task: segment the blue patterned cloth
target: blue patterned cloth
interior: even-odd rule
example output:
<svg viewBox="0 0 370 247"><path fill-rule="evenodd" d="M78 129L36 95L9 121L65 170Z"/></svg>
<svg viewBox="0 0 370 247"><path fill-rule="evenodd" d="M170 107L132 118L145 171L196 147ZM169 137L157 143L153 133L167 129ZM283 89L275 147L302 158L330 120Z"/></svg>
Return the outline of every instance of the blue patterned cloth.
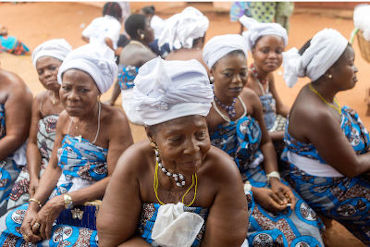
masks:
<svg viewBox="0 0 370 247"><path fill-rule="evenodd" d="M13 185L19 174L21 169L17 165L13 158L13 155L9 155L8 157L0 161L0 216L5 215L7 208L7 204ZM6 134L5 108L4 104L0 104L0 139L3 138Z"/></svg>
<svg viewBox="0 0 370 247"><path fill-rule="evenodd" d="M57 195L63 194L67 192L84 188L106 177L107 175L107 168L106 159L108 150L104 148L95 145L83 138L66 135L62 142L62 146L58 151L58 165L62 170L62 174L58 181L57 185L50 197L51 198ZM97 246L97 232L88 228L66 225L62 223L58 224L54 223L52 233L51 239L40 242L37 246ZM0 240L0 246L20 246L26 244L18 230L22 223L24 215L29 205L25 204L9 212L0 218L0 227L1 231ZM12 244L6 245L8 243Z"/></svg>
<svg viewBox="0 0 370 247"><path fill-rule="evenodd" d="M138 73L139 68L134 66L123 66L118 75L118 83L120 87L121 90L124 90L129 89L134 87L134 80L136 77L136 76Z"/></svg>
<svg viewBox="0 0 370 247"><path fill-rule="evenodd" d="M286 171L284 175L287 180L295 189L309 204L313 209L329 218L333 218L349 229L352 233L366 244L370 246L370 188L369 177L361 176L351 178L345 177L322 177L312 176L303 171L298 168L288 160L287 153L289 151L304 157L318 161L323 165L327 165L323 158L322 158L313 144L300 142L296 140L289 134L288 130L289 122L286 127L285 138L286 146L282 158L286 163L285 167ZM370 144L369 134L355 111L345 105L342 109L341 122L340 126L344 134L357 154L363 154L368 152Z"/></svg>
<svg viewBox="0 0 370 247"><path fill-rule="evenodd" d="M255 201L252 191L247 194L249 213L249 227L247 237L250 246L313 246L311 247L323 246L321 235L322 225L320 220L316 217L316 213L303 201L295 191L293 191L297 202L294 211L290 208L278 213L274 213L267 211ZM211 140L212 144L226 152L233 158L241 173L244 182L249 181L255 187L268 187L265 171L261 167L263 156L260 147L262 133L257 121L250 116L246 115L238 120L224 123L219 125L211 135ZM287 182L282 181L285 185Z"/></svg>
<svg viewBox="0 0 370 247"><path fill-rule="evenodd" d="M276 102L271 93L269 92L265 94L260 96L259 96L263 111L264 116L264 120L267 130L270 130L274 125L276 118Z"/></svg>
<svg viewBox="0 0 370 247"><path fill-rule="evenodd" d="M141 214L139 222L138 231L141 236L145 241L153 246L157 246L151 237L153 228L155 222L157 217L158 211L161 205L157 203L144 203L142 206ZM206 221L208 214L208 209L199 207L190 207L184 206L184 212L190 212L195 213L199 215ZM192 245L192 247L200 246L203 235L205 231L205 222Z"/></svg>

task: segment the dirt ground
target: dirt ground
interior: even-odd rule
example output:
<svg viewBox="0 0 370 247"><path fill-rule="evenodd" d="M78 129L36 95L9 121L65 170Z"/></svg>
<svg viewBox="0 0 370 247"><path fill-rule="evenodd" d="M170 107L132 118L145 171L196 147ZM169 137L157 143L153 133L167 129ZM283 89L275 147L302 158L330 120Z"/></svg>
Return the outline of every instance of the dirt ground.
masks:
<svg viewBox="0 0 370 247"><path fill-rule="evenodd" d="M36 3L0 3L0 24L8 27L9 34L17 37L32 49L44 41L54 38L66 38L74 48L84 44L81 38L81 33L84 27L89 24L92 19L101 15L101 8L86 4L72 2ZM309 9L296 9L291 19L288 48L296 46L298 48L318 31L326 27L335 28L348 38L353 28L352 10L338 10L326 9L310 11ZM355 63L359 69L358 76L358 83L354 89L339 94L337 98L341 105L345 104L357 110L366 127L370 129L370 117L366 117L365 91L370 85L369 81L370 75L369 65L360 55L358 44L355 39L354 47L356 54ZM215 35L230 33L238 33L240 24L230 22L228 13L215 11L210 3L189 3L184 6L173 6L169 3L153 3L160 6L159 16L166 18L175 13L182 10L185 6L193 5L205 13L210 18L210 27L207 33L207 39ZM0 67L15 72L25 81L31 90L35 94L43 90L29 56L15 56L2 53L0 57ZM335 227L330 229L330 246L364 246L342 227L334 223ZM283 100L287 105L291 105L302 86L308 81L302 78L293 89L288 88L283 81L282 75L283 71L281 67L275 74L278 90ZM146 137L143 128L136 126L131 126L135 142ZM138 3L131 2L131 9L135 11L147 3L142 2ZM111 89L101 97L103 101L110 97ZM119 108L121 101L117 100L116 104Z"/></svg>

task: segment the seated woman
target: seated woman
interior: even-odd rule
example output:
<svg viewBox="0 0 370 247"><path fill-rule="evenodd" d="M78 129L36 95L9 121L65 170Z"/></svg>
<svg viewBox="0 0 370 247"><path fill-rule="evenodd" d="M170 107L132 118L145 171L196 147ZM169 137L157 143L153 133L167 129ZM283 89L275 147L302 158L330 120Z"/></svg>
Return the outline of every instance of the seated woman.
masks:
<svg viewBox="0 0 370 247"><path fill-rule="evenodd" d="M139 14L131 14L125 22L125 29L132 39L122 50L120 56L118 78L117 82L112 93L111 98L107 103L113 106L121 91L122 93L122 104L124 107L126 100L126 96L131 95L131 90L134 86L134 81L139 69L143 64L157 56L148 48L149 43L153 41L154 37L153 31L150 25L150 20L143 15Z"/></svg>
<svg viewBox="0 0 370 247"><path fill-rule="evenodd" d="M366 244L370 244L369 226L370 222L370 184L368 175L370 170L370 155L369 151L370 140L368 132L355 111L347 106L341 107L335 98L336 94L353 88L357 81L356 75L357 69L354 63L354 50L345 38L338 31L331 29L324 29L316 34L312 39L303 46L299 52L295 48L284 54L285 79L290 85L294 85L298 77L309 77L311 82L304 86L299 93L291 110L285 135L286 147L282 156L286 163L286 178L296 190L309 204L313 209L327 217L335 219L341 223L351 232Z"/></svg>
<svg viewBox="0 0 370 247"><path fill-rule="evenodd" d="M149 141L143 141L132 146L121 156L107 189L97 221L100 246L208 246L241 246L245 238L248 221L246 201L243 192L241 177L231 159L224 153L210 145L205 116L208 114L213 96L206 71L197 60L181 61L166 61L158 57L143 65L136 77L131 106L127 113L131 121L134 116L137 123L145 125Z"/></svg>
<svg viewBox="0 0 370 247"><path fill-rule="evenodd" d="M60 98L65 110L59 116L56 129L56 135L53 149L49 164L40 180L39 185L33 197L29 199L29 204L25 204L9 212L0 219L0 245L5 246L9 243L19 246L30 242L45 246L80 246L84 244L90 246L97 246L95 219L95 206L84 206L85 202L101 199L119 156L132 143L132 139L128 122L121 110L100 103L99 96L108 90L112 84L117 72L113 51L109 47L89 44L72 51L64 60L58 71L58 81L61 85Z"/></svg>
<svg viewBox="0 0 370 247"><path fill-rule="evenodd" d="M235 34L214 36L205 46L203 53L204 59L210 69L210 73L213 78L214 92L214 99L210 112L207 117L207 121L212 145L220 148L229 154L234 160L242 176L247 197L249 210L249 225L247 238L250 246L323 246L320 230L321 223L316 217L315 213L288 185L284 180L280 179L277 167L276 154L264 123L262 108L257 95L251 90L244 87L247 82L248 75L247 60L247 44L242 36Z"/></svg>
<svg viewBox="0 0 370 247"><path fill-rule="evenodd" d="M240 21L249 30L243 34L247 41L249 51L251 51L254 62L250 65L248 79L246 86L254 91L259 97L263 108L264 120L266 127L274 144L276 151L280 155L284 147L284 143L283 141L286 122L286 118L289 112L289 108L282 103L275 86L275 82L273 72L277 70L282 63L282 53L287 44L288 40L287 32L280 24L274 23L259 23L254 19L244 16L239 19Z"/></svg>
<svg viewBox="0 0 370 247"><path fill-rule="evenodd" d="M39 179L44 171L49 161L54 143L56 129L56 125L59 114L63 111L63 106L59 97L59 92L60 86L57 80L57 75L59 67L66 56L72 49L71 45L64 39L54 39L45 42L36 47L32 54L32 60L38 74L40 82L47 90L36 95L32 105L32 118L29 136L27 146L27 165L22 169L12 189L7 206L8 210L21 205L27 202L29 198L33 196L39 184Z"/></svg>
<svg viewBox="0 0 370 247"><path fill-rule="evenodd" d="M8 35L8 30L6 26L4 26L0 25L0 53L3 52L7 52L11 54L18 55L28 55L30 51L28 47L22 42L17 39L16 37Z"/></svg>
<svg viewBox="0 0 370 247"><path fill-rule="evenodd" d="M185 60L196 59L203 64L206 69L208 69L202 58L202 49L204 45L206 32L209 26L209 21L207 17L197 9L193 7L187 7L180 13L174 15L166 20L162 30L160 38L158 40L158 44L160 47L168 42L171 52L166 56L166 60Z"/></svg>
<svg viewBox="0 0 370 247"><path fill-rule="evenodd" d="M22 79L13 73L4 70L0 68L0 217L6 213L10 192L19 174L22 166L26 165L25 148L24 142L25 142L28 136L31 120L32 94Z"/></svg>

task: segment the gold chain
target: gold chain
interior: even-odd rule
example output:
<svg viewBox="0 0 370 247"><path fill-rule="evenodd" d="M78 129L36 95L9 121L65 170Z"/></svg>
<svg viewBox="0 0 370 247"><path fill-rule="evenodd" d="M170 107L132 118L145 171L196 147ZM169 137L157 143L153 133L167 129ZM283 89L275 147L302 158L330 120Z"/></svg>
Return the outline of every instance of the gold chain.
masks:
<svg viewBox="0 0 370 247"><path fill-rule="evenodd" d="M341 108L339 104L334 97L334 99L333 99L336 105L335 105L332 103L327 102L319 92L314 88L313 87L311 82L309 85L309 89L317 95L318 95L321 100L330 107L336 110L340 116L342 113Z"/></svg>
<svg viewBox="0 0 370 247"><path fill-rule="evenodd" d="M195 184L194 192L194 196L192 201L187 205L184 206L190 207L194 202L196 198L197 190L197 177L196 173L192 175L192 183L190 187L187 190L182 197L182 202L184 205L184 199L185 197L194 186ZM158 194L158 189L159 185L158 178L158 163L156 160L156 165L155 169L153 187L156 198L161 205L162 205L166 204L164 203L159 199Z"/></svg>

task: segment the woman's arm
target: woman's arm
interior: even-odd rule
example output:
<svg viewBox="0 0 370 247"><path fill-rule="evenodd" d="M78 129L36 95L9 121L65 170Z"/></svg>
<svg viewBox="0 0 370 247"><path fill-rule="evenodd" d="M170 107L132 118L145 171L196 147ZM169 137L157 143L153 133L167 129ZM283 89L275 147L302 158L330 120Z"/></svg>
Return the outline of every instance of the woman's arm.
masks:
<svg viewBox="0 0 370 247"><path fill-rule="evenodd" d="M229 156L212 146L213 153L217 152L218 153L215 160L211 161L213 167L207 176L211 177L210 184L212 187L216 187L216 195L212 205L209 210L209 214L207 218L205 234L201 244L202 247L207 246L231 246L240 247L246 237L248 226L248 209L246 197L243 190L243 184L240 173L235 164Z"/></svg>
<svg viewBox="0 0 370 247"><path fill-rule="evenodd" d="M40 103L43 94L38 94L33 101L32 110L31 126L30 128L26 154L27 162L27 167L30 177L30 185L29 192L32 198L33 194L34 196L35 191L38 186L40 169L41 165L41 155L37 145L37 141L38 125L40 119L41 119L40 107Z"/></svg>
<svg viewBox="0 0 370 247"><path fill-rule="evenodd" d="M135 234L141 209L140 188L139 182L137 178L138 170L146 161L140 154L139 156L140 151L137 151L137 144L127 149L125 153L121 157L118 162L117 166L107 187L105 195L97 219L97 225L99 240L99 245L103 247L114 247L123 244L122 246L131 239L135 239Z"/></svg>
<svg viewBox="0 0 370 247"><path fill-rule="evenodd" d="M305 136L308 141L313 144L322 158L330 165L347 177L353 177L370 172L370 152L358 156L353 149L353 148L340 127L339 119L335 118L332 113L327 111L327 109L322 109L319 107L315 107L315 110L310 109L304 110L295 114L294 118L291 117L294 128L298 132ZM290 129L292 129L289 127L290 134L292 133Z"/></svg>
<svg viewBox="0 0 370 247"><path fill-rule="evenodd" d="M8 83L8 91L7 98L4 105L5 109L5 113L6 135L0 139L0 160L4 160L8 156L18 149L26 140L28 136L30 125L32 105L32 95L22 80L18 76L11 74L4 76L12 83Z"/></svg>
<svg viewBox="0 0 370 247"><path fill-rule="evenodd" d="M268 78L270 91L272 95L276 102L276 113L286 117L289 113L290 108L285 105L284 105L281 99L278 94L277 90L276 89L275 82L273 74L271 74Z"/></svg>

